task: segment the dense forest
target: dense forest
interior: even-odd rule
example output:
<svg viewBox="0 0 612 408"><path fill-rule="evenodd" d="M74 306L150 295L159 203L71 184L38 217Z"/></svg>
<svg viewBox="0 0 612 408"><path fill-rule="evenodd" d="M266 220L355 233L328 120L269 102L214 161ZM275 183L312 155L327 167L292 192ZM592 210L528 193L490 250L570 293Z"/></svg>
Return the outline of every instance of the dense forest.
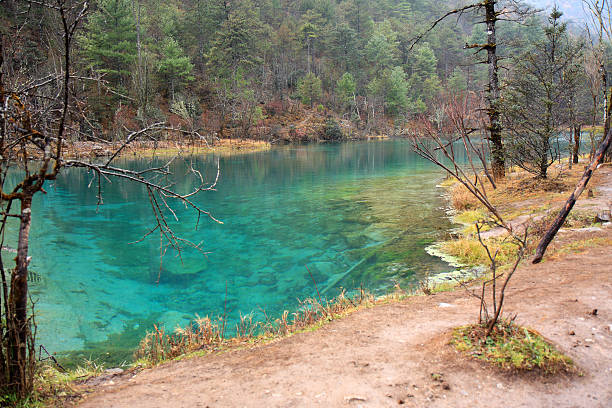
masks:
<svg viewBox="0 0 612 408"><path fill-rule="evenodd" d="M329 140L375 134L399 134L410 128L409 123L425 115L441 123L449 97L467 91L481 94L487 83L486 55L473 46L487 41L481 14L471 10L445 19L429 32L430 24L443 14L438 2L427 0L343 0L238 0L170 0L94 0L77 31L72 63L75 79L72 91L80 109L72 117L73 138L119 140L132 130L150 123L167 122L184 131L208 139L235 137L282 141ZM48 79L58 73L61 57L61 35L53 10L23 1L4 1L1 12L5 59L16 83ZM581 122L591 124L599 114L602 94L596 64L594 73L583 56L599 51L596 46L590 52L585 45L597 43L578 30L568 33L560 15L556 19L560 51L573 61L560 61L557 68L570 63L585 69L574 69L572 83L556 84L567 109L568 91L575 106L572 113ZM544 13L527 13L515 18L501 18L496 27L502 82L508 85L526 76L513 74L528 54L538 55L538 48L547 47L554 39L547 38L548 16ZM569 122L554 117L555 126ZM566 118L564 109L556 109L559 117Z"/></svg>

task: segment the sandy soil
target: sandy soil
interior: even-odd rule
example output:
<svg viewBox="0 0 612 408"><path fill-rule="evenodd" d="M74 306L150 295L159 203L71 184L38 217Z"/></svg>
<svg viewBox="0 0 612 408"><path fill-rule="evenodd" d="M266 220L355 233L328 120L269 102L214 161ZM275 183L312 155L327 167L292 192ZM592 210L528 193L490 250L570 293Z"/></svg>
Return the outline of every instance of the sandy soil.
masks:
<svg viewBox="0 0 612 408"><path fill-rule="evenodd" d="M605 245L577 253L558 255L536 266L525 262L512 280L505 309L508 314L518 314L517 321L538 331L575 360L583 375L547 377L530 374L505 373L456 352L448 343L453 327L473 322L477 319L478 301L461 289L429 296L417 296L404 301L362 310L342 319L334 321L316 331L303 333L263 346L165 364L157 368L121 374L102 380L78 407L88 407L387 407L396 406L425 407L612 407L612 251ZM612 240L612 226L567 232L560 235L555 246L596 237ZM604 184L612 181L612 177L603 177Z"/></svg>

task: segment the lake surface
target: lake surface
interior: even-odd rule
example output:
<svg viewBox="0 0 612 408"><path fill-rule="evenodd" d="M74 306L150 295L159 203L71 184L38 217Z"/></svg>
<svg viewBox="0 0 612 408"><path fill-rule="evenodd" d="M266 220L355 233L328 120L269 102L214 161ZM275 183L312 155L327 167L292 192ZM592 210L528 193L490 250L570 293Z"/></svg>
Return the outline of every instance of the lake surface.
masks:
<svg viewBox="0 0 612 408"><path fill-rule="evenodd" d="M426 275L453 270L446 264L423 250L450 229L440 191L435 186L445 177L437 168L413 154L407 141L391 141L281 147L265 152L219 158L212 155L193 157L194 166L213 179L219 159L221 175L216 191L202 193L195 200L224 224L218 224L202 218L196 231L194 213L174 204L180 222L172 223L178 235L203 244L207 257L194 250L183 251L181 260L169 249L160 267L160 241L157 233L135 244L153 225L151 208L144 187L117 180L103 185L104 205L97 209L95 185L90 187L91 175L81 170L67 169L57 181L47 186L48 194L36 197L31 239L32 298L36 300L38 339L48 350L64 356L94 358L116 362L129 359L141 336L157 322L169 329L187 324L194 315L222 314L227 284L227 309L230 320L252 311L257 319L263 311L274 316L296 307L299 299L317 294L306 264L324 295L331 298L342 288L352 289L361 286L380 293L390 289L396 281L406 288ZM196 182L187 175L187 164L178 162L173 170L177 189L186 193ZM149 164L144 160L122 160L130 168L141 169ZM230 323L227 332L230 336L235 330Z"/></svg>

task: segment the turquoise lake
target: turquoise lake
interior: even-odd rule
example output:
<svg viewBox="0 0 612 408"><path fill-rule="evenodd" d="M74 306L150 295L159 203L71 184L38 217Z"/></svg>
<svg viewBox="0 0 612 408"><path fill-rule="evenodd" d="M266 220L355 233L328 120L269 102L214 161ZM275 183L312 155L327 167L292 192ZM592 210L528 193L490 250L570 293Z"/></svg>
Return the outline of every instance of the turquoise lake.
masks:
<svg viewBox="0 0 612 408"><path fill-rule="evenodd" d="M163 324L168 329L187 324L196 315L222 315L227 284L227 311L230 321L237 321L239 314L253 313L257 320L264 310L272 316L297 308L298 300L317 294L306 266L310 269L319 288L327 298L338 294L341 288L352 289L362 286L380 294L398 283L405 288L425 276L454 269L426 252L424 248L442 237L452 227L444 212L445 203L437 186L445 174L413 153L407 140L281 147L264 152L222 157L210 155L189 158L209 179L215 176L217 159L221 170L217 191L201 193L195 200L224 224L218 224L203 218L195 230L196 214L174 203L179 221L172 224L177 234L196 242L203 242L207 257L194 250L186 250L180 259L169 250L163 258L160 275L159 234L134 244L153 226L152 211L144 187L119 180L103 184L104 205L97 209L95 185L90 186L91 173L67 168L56 182L46 185L47 195L39 195L34 203L31 242L32 297L36 302L39 344L65 358L92 358L114 363L129 360L140 338L155 324ZM173 169L175 188L186 193L194 184L185 162L177 162ZM122 159L121 164L134 169L146 168L150 161ZM236 331L232 324L227 325L227 336Z"/></svg>

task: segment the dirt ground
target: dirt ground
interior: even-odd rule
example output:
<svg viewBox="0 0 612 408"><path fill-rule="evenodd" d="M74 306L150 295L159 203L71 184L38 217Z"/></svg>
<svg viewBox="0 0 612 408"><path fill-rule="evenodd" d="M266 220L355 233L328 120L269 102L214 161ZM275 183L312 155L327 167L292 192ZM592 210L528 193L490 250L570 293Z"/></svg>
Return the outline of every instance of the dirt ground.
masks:
<svg viewBox="0 0 612 408"><path fill-rule="evenodd" d="M536 266L525 261L511 282L505 310L508 315L518 314L517 321L538 331L574 360L582 374L548 377L531 374L505 373L459 354L448 344L452 328L477 320L478 301L462 289L428 296L417 296L404 301L361 310L345 318L333 321L316 331L302 333L266 345L209 356L168 363L156 368L108 377L77 406L82 407L386 407L399 406L422 407L612 407L612 252L609 246L597 246L580 252L557 255ZM596 242L612 242L612 227L608 225L601 228L567 231L560 235L556 246L592 238L603 238ZM606 172L603 185L612 182L612 172Z"/></svg>

